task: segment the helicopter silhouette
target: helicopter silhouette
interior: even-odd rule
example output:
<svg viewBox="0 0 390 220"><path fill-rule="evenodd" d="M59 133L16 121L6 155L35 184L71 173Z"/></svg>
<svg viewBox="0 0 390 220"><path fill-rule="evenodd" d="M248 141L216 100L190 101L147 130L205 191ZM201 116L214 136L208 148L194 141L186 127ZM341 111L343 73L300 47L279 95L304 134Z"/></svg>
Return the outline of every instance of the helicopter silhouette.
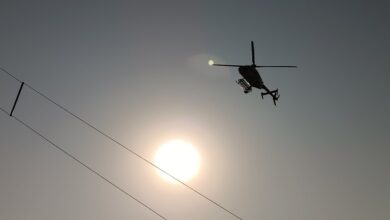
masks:
<svg viewBox="0 0 390 220"><path fill-rule="evenodd" d="M265 95L270 95L273 99L274 104L276 107L276 102L280 97L280 96L277 89L271 91L268 88L265 84L256 68L274 67L295 68L298 66L259 66L255 64L255 56L254 45L253 41L251 41L252 63L252 65L243 65L221 64L216 64L211 60L209 61L209 65L212 66L238 67L238 71L243 78L237 80L236 83L240 85L243 89L244 93L248 93L252 91L252 87L265 90L265 92L262 92L261 95L262 99L263 99Z"/></svg>

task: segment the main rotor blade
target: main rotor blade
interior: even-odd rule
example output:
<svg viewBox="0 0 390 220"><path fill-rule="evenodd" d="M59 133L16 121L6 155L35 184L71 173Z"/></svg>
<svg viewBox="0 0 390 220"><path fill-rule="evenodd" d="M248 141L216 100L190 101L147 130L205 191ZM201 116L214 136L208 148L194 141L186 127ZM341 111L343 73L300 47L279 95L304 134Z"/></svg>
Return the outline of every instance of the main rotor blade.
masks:
<svg viewBox="0 0 390 220"><path fill-rule="evenodd" d="M297 68L297 66L254 66L258 68L267 67L282 67L293 68Z"/></svg>
<svg viewBox="0 0 390 220"><path fill-rule="evenodd" d="M253 41L251 41L251 45L252 59L252 65L255 65L255 56L254 45Z"/></svg>
<svg viewBox="0 0 390 220"><path fill-rule="evenodd" d="M234 67L240 67L243 65L236 65L222 64L214 64L211 66L221 66Z"/></svg>

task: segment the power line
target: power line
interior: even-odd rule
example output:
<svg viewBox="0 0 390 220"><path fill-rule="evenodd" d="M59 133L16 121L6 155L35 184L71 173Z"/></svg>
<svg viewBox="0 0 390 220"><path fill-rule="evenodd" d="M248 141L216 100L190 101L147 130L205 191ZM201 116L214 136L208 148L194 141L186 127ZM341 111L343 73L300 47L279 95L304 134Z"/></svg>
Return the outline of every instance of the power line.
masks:
<svg viewBox="0 0 390 220"><path fill-rule="evenodd" d="M163 169L156 165L152 162L136 152L127 147L112 137L98 129L97 128L81 118L68 110L54 101L48 97L30 86L29 84L25 83L25 85L55 105L74 117L82 122L94 130L107 138L123 148L145 162L149 164L155 168L161 171L172 178L185 186L189 189L207 200L237 218L241 220L242 218L235 214L218 203L211 199L192 187L177 178Z"/></svg>
<svg viewBox="0 0 390 220"><path fill-rule="evenodd" d="M32 90L44 98L58 107L64 111L77 119L86 125L107 138L129 152L145 162L150 165L164 173L183 185L200 196L212 203L221 209L225 211L236 218L240 220L242 220L242 218L215 201L203 194L199 191L185 183L166 171L161 168L152 162L123 144L118 141L109 135L102 131L97 128L90 123L73 113L63 106L59 104L52 99L37 90L28 84L20 80L16 77L7 71L0 67L0 69L16 80L21 83L24 83L24 85Z"/></svg>
<svg viewBox="0 0 390 220"><path fill-rule="evenodd" d="M87 165L68 152L63 149L63 148L56 144L39 132L26 123L24 121L13 115L10 117L12 117L17 121L36 134L60 151L75 161L80 164L93 173L114 187L143 206L158 216L162 219L167 220L163 215L159 213L148 205L135 197L102 175L98 172ZM0 110L4 112L5 114L10 115L7 111L0 107Z"/></svg>
<svg viewBox="0 0 390 220"><path fill-rule="evenodd" d="M21 83L23 82L16 77L3 68L1 66L0 69L1 70L8 75L17 81Z"/></svg>

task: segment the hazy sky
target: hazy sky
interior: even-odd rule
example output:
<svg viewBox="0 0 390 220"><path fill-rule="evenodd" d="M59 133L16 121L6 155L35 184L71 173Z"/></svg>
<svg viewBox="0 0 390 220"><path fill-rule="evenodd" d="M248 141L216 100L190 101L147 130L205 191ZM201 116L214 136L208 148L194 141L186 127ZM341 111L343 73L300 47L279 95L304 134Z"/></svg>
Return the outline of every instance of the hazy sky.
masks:
<svg viewBox="0 0 390 220"><path fill-rule="evenodd" d="M390 4L383 1L68 1L10 1L0 0L0 65L7 70L151 161L158 146L171 139L184 139L195 145L202 157L202 165L198 176L188 184L245 219L290 220L384 220L390 218L390 93L387 87L390 80ZM0 220L35 219L39 220L64 219L159 219L158 217L99 178L11 118L0 113ZM169 219L203 219L222 220L235 218L181 185L173 185L161 179L153 168L96 133L25 87L14 114L97 171ZM263 79L270 88L278 88L281 95L277 108L269 96L262 100L258 89L246 95L235 82L239 77L236 69L209 67L206 62L211 57L217 62L250 64L250 40L255 42L257 64L262 65L299 65L298 69L261 69ZM9 110L18 89L18 83L0 72L0 107Z"/></svg>

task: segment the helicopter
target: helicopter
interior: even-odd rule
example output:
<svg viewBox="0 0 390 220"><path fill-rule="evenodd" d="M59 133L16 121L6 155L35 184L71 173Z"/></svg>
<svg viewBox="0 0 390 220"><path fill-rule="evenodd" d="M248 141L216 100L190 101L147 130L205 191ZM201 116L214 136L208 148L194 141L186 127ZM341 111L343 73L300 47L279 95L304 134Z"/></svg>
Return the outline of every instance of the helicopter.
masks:
<svg viewBox="0 0 390 220"><path fill-rule="evenodd" d="M243 78L237 79L236 83L242 87L245 94L251 92L253 87L257 88L261 90L266 90L260 93L263 100L265 95L270 95L273 99L274 104L276 107L276 102L280 97L278 89L273 90L269 90L265 84L256 68L274 67L295 68L298 66L260 66L255 64L255 57L254 44L251 40L252 63L251 65L243 65L221 64L215 64L213 60L209 60L209 65L212 66L238 67L238 71Z"/></svg>

